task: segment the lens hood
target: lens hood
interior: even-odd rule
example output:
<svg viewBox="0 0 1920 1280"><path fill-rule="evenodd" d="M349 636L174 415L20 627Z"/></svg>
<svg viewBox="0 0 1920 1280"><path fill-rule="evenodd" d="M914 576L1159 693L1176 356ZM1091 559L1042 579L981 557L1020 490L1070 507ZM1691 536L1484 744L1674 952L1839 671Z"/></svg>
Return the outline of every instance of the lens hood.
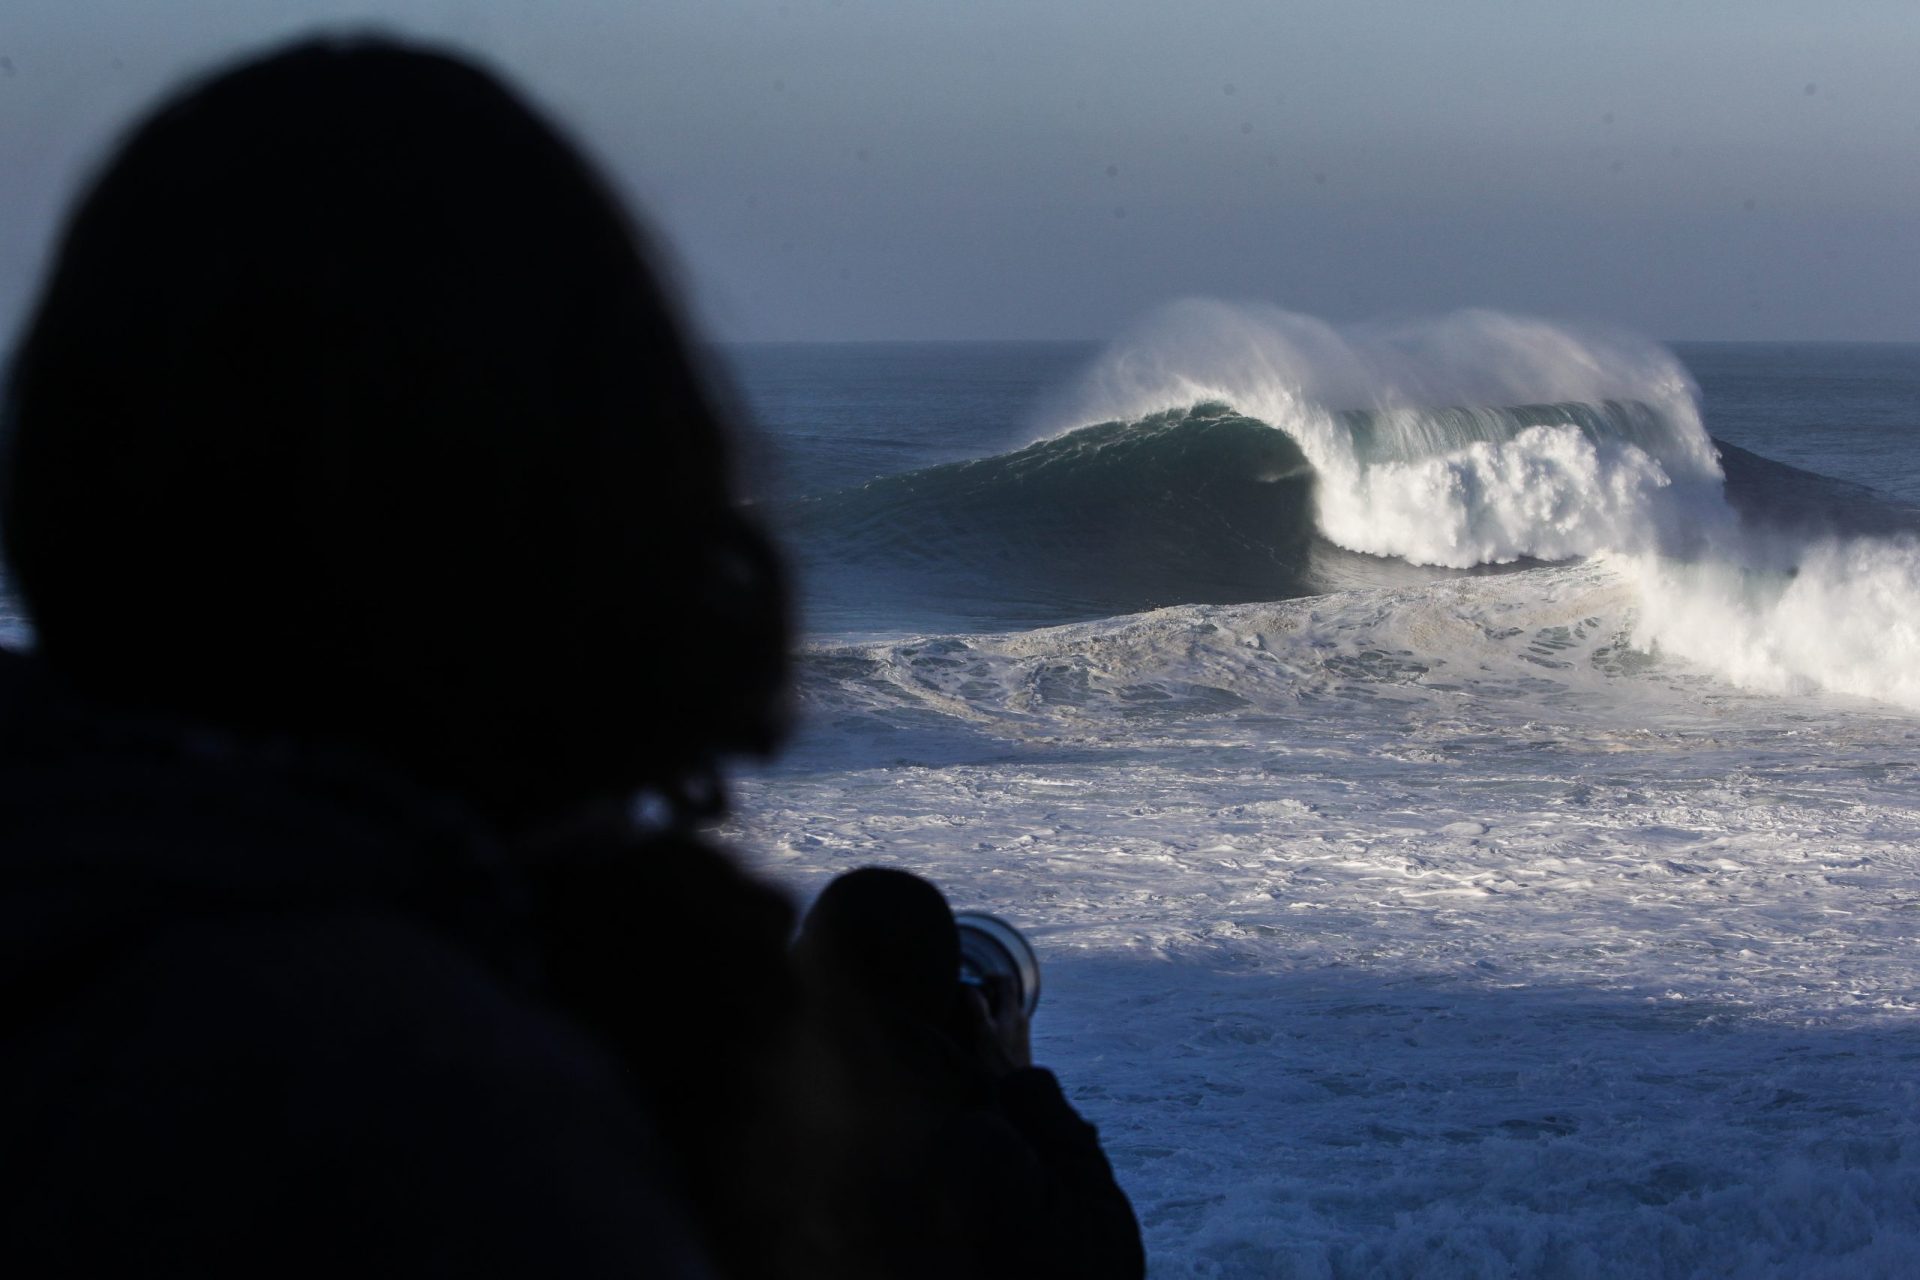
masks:
<svg viewBox="0 0 1920 1280"><path fill-rule="evenodd" d="M1041 987L1039 963L1034 949L1021 932L994 914L968 911L955 913L954 920L959 929L963 968L969 967L982 976L1011 978L1018 989L1018 997L1026 1014L1031 1017L1038 1004Z"/></svg>

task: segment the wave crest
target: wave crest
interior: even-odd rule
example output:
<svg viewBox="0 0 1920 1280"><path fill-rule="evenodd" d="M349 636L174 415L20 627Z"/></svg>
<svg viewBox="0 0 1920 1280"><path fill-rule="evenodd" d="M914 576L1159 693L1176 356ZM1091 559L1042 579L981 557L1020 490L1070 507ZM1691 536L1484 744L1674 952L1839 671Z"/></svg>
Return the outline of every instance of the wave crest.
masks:
<svg viewBox="0 0 1920 1280"><path fill-rule="evenodd" d="M1668 552L1686 549L1731 527L1717 454L1700 421L1692 382L1672 354L1643 339L1474 310L1427 321L1340 327L1275 308L1190 300L1166 309L1107 352L1086 379L1077 417L1136 418L1203 401L1220 401L1287 434L1298 445L1316 473L1315 511L1319 532L1346 549L1452 568L1612 552Z"/></svg>

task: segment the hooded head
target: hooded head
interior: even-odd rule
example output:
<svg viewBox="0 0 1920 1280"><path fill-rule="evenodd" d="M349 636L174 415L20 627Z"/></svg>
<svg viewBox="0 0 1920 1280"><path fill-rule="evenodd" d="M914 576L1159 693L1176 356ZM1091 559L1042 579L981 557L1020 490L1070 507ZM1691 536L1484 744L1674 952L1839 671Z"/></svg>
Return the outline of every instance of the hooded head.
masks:
<svg viewBox="0 0 1920 1280"><path fill-rule="evenodd" d="M74 210L10 372L0 534L45 663L72 685L111 703L241 730L312 738L368 750L513 822L647 787L689 795L722 753L767 750L778 736L788 630L782 577L768 542L737 509L726 431L688 340L634 225L577 150L490 74L446 55L371 39L308 41L209 78L162 105L122 142Z"/></svg>
<svg viewBox="0 0 1920 1280"><path fill-rule="evenodd" d="M959 992L960 937L951 909L938 888L916 875L892 868L870 867L843 874L828 885L805 917L799 943L802 965L822 991L895 1019L944 1026L953 1017Z"/></svg>

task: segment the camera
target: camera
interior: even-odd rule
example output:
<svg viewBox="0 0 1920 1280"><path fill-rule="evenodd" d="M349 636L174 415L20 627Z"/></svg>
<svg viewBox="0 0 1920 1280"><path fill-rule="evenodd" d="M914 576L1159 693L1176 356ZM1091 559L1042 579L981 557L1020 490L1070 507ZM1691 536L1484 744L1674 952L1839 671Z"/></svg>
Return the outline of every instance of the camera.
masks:
<svg viewBox="0 0 1920 1280"><path fill-rule="evenodd" d="M998 917L984 912L958 912L953 916L959 931L961 956L959 978L962 984L981 990L993 1014L998 1015L1001 992L1009 990L1028 1018L1035 1012L1040 994L1040 972L1037 956L1031 944L1019 930Z"/></svg>

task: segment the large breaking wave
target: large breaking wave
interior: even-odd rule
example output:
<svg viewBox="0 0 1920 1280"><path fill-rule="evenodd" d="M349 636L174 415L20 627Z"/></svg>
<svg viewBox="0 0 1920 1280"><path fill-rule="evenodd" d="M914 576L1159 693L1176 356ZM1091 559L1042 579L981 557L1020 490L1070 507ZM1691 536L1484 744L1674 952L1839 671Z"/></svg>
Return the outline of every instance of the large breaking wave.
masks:
<svg viewBox="0 0 1920 1280"><path fill-rule="evenodd" d="M1741 683L1779 690L1826 688L1920 705L1920 546L1916 513L1878 495L1756 457L1710 439L1689 374L1665 348L1636 337L1481 311L1416 322L1341 327L1272 308L1191 301L1166 309L1099 358L1053 431L1012 453L925 469L801 502L790 515L819 599L865 602L813 620L826 630L1003 630L1178 605L1261 601L1587 557L1611 560L1637 588L1631 630L1636 642L1713 666Z"/></svg>
<svg viewBox="0 0 1920 1280"><path fill-rule="evenodd" d="M1689 546L1731 522L1715 451L1701 425L1686 372L1661 348L1620 336L1581 336L1545 323L1476 312L1419 325L1345 331L1283 312L1192 302L1168 310L1099 360L1061 429L1017 452L894 476L799 504L796 531L817 577L903 575L965 615L1012 625L1088 617L1172 603L1228 603L1287 597L1361 582L1402 581L1409 566L1461 569L1617 551L1662 551Z"/></svg>

